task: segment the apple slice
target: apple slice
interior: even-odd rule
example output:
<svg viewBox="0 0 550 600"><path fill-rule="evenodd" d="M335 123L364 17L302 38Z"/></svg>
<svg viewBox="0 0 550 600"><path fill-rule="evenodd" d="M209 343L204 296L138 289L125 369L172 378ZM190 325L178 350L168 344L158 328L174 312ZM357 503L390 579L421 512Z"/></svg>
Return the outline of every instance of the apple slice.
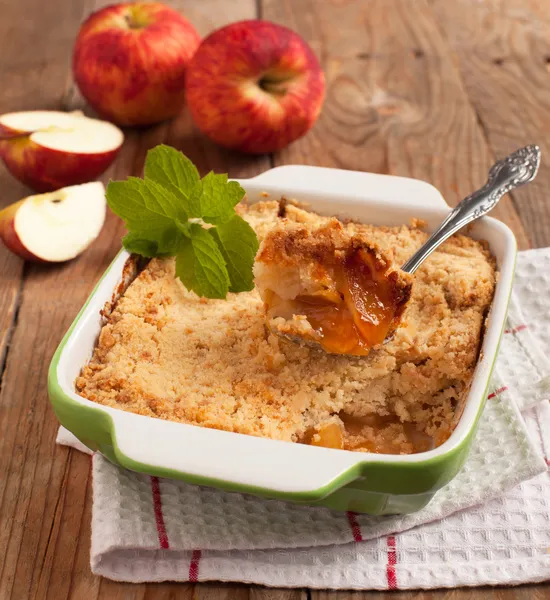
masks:
<svg viewBox="0 0 550 600"><path fill-rule="evenodd" d="M0 237L7 248L24 259L40 262L62 262L72 259L85 250L100 233L105 219L106 209L105 191L102 182L92 182L86 184L69 187L41 195L30 196L0 211Z"/></svg>
<svg viewBox="0 0 550 600"><path fill-rule="evenodd" d="M110 123L86 117L80 111L69 113L54 111L31 111L8 113L0 116L0 155L9 170L16 178L37 191L43 192L56 190L63 187L84 183L97 178L114 160L123 142L124 136L120 129Z"/></svg>
<svg viewBox="0 0 550 600"><path fill-rule="evenodd" d="M410 285L405 276L398 271L389 269L387 263L379 258L376 252L368 248L360 248L348 257L344 266L346 284L343 291L344 301L361 336L369 348L382 344L399 323L399 317L403 311L410 295Z"/></svg>

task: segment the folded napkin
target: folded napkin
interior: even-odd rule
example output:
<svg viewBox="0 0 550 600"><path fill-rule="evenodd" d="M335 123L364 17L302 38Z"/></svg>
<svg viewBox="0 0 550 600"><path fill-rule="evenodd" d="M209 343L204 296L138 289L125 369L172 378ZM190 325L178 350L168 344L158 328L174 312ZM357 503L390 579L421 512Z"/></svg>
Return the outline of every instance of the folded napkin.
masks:
<svg viewBox="0 0 550 600"><path fill-rule="evenodd" d="M550 249L520 252L508 321L490 393L468 461L457 477L437 494L427 507L409 516L374 517L261 499L133 473L113 465L97 453L93 457L93 498L91 564L94 573L116 580L135 582L158 581L239 581L271 586L346 589L406 589L534 582L550 579L550 475L548 471L550 447L550 366L546 358L550 353L550 314L546 307L550 286ZM57 442L90 452L62 427Z"/></svg>

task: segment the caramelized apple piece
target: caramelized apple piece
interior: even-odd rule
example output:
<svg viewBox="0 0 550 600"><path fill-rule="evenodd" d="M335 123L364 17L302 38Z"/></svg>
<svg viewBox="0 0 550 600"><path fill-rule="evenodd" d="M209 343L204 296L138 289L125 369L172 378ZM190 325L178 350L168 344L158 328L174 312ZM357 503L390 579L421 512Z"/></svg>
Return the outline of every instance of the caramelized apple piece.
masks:
<svg viewBox="0 0 550 600"><path fill-rule="evenodd" d="M420 431L411 423L402 423L396 415L381 416L374 414L359 416L350 415L342 412L339 415L340 422L333 422L321 426L318 431L314 429L307 431L302 440L304 444L336 449L342 449L356 451L363 451L380 454L396 454L405 447L409 453L423 452L432 449L444 441L435 439L427 434ZM399 437L399 444L395 443Z"/></svg>
<svg viewBox="0 0 550 600"><path fill-rule="evenodd" d="M345 437L345 448L349 450L362 450L375 453L396 454L397 447L394 439L399 436L406 438L406 442L410 449L410 453L423 452L434 447L434 439L425 433L421 432L411 423L402 423L396 415L381 416L376 414L361 416L350 415L342 412L339 416L344 425Z"/></svg>
<svg viewBox="0 0 550 600"><path fill-rule="evenodd" d="M297 323L291 321L290 327L280 326L281 333L302 337L319 343L327 353L363 355L368 354L370 348L364 345L354 321L353 317L346 305L341 299L338 303L327 302L320 298L315 299L307 296L299 296L294 300L286 302L287 309L284 313L288 314L304 316L311 327L311 331L300 330ZM283 304L279 302L277 306L271 308L271 315L282 316L278 309Z"/></svg>
<svg viewBox="0 0 550 600"><path fill-rule="evenodd" d="M311 438L310 445L336 449L344 449L344 437L342 427L336 423L331 423L320 428L318 432L313 434Z"/></svg>
<svg viewBox="0 0 550 600"><path fill-rule="evenodd" d="M322 426L317 430L312 428L307 431L306 432L301 440L303 444L336 449L344 449L344 433L342 425L336 422L332 422Z"/></svg>
<svg viewBox="0 0 550 600"><path fill-rule="evenodd" d="M268 325L274 332L288 337L318 344L328 353L358 355L367 355L372 347L379 345L397 328L411 290L412 280L410 275L394 268L390 259L371 242L358 235L349 235L340 222L334 218L318 228L307 224L289 222L284 219L265 238L258 254L255 267L256 284L264 300Z"/></svg>
<svg viewBox="0 0 550 600"><path fill-rule="evenodd" d="M353 318L354 323L358 330L363 341L369 348L382 343L397 324L397 320L404 309L404 304L396 292L396 281L397 271L388 271L384 267L380 268L375 255L371 252L364 249L359 249L348 258L344 266L346 284L343 291L345 303Z"/></svg>

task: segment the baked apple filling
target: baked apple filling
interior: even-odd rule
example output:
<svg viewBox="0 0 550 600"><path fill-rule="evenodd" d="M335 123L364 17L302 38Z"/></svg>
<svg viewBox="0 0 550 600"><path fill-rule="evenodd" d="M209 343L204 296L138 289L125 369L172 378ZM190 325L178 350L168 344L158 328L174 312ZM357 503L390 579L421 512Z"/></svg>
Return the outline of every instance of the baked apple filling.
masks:
<svg viewBox="0 0 550 600"><path fill-rule="evenodd" d="M415 453L427 451L442 443L450 435L450 431L441 439L436 441L433 437L421 431L413 423L401 423L395 415L389 416L372 415L358 416L351 415L341 412L334 420L307 431L301 440L304 444L336 449L377 453L394 454L405 451L409 453Z"/></svg>
<svg viewBox="0 0 550 600"><path fill-rule="evenodd" d="M366 356L372 348L383 343L397 328L411 290L411 276L393 267L391 259L368 240L345 232L341 223L334 219L319 227L283 221L265 237L256 260L256 285L264 301L268 326L275 333L306 344L318 344L326 353Z"/></svg>

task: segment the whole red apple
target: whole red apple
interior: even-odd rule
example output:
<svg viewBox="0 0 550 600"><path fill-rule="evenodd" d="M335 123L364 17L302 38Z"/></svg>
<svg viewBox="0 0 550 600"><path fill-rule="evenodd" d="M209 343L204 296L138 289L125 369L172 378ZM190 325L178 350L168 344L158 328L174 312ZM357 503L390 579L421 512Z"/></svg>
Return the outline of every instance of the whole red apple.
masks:
<svg viewBox="0 0 550 600"><path fill-rule="evenodd" d="M145 125L169 119L180 111L184 103L185 74L188 63L200 43L200 37L192 25L181 15L173 9L158 3L125 3L106 7L92 14L81 27L74 47L73 64L74 77L81 92L88 102L99 114L120 125Z"/></svg>
<svg viewBox="0 0 550 600"><path fill-rule="evenodd" d="M267 21L249 20L231 24L214 32L204 39L188 66L186 82L187 103L193 118L200 130L221 145L249 153L262 153L280 150L307 132L317 119L323 103L325 88L324 74L317 59L308 45L299 35L287 28Z"/></svg>

